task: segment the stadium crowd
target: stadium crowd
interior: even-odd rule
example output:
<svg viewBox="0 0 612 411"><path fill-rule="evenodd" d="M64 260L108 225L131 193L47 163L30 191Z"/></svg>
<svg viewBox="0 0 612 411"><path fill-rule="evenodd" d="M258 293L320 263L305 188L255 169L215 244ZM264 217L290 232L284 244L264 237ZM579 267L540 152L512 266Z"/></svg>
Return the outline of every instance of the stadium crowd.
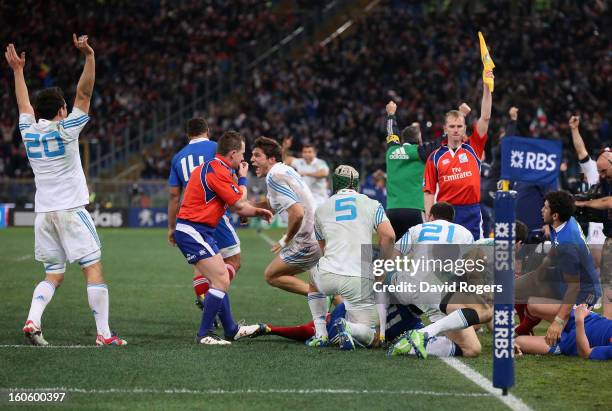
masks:
<svg viewBox="0 0 612 411"><path fill-rule="evenodd" d="M0 10L3 20L12 22L0 26L0 37L15 42L26 54L29 63L26 68L32 92L50 86L60 86L68 92L67 100L71 106L74 90L73 85L78 76L78 55L71 50L70 38L71 32L88 33L96 50L97 58L97 77L94 97L92 103L92 120L84 134L88 140L97 140L102 146L102 153L108 152L111 134L122 140L127 126L137 127L140 119L150 124L152 112L161 103L173 102L180 94L190 96L202 92L207 78L216 79L235 65L254 60L263 46L274 41L294 27L297 20L290 10L279 17L270 6L275 2L248 0L225 2L216 0L169 2L154 0L139 2L116 0L89 3L86 7L60 2L51 3L29 0L15 3L0 2ZM17 177L32 177L17 128L17 112L14 106L15 95L11 92L3 93L0 103L0 176ZM0 73L0 84L4 90L11 90L12 75L6 67ZM50 15L62 24L43 24L43 19Z"/></svg>
<svg viewBox="0 0 612 411"><path fill-rule="evenodd" d="M591 153L602 147L610 140L610 108L606 98L610 89L611 49L609 28L610 8L603 2L513 2L499 0L485 4L477 2L460 2L445 9L428 7L427 2L386 2L354 24L353 34L336 39L324 47L313 46L299 59L282 62L273 61L253 74L245 91L240 93L238 104L223 110L218 108L206 114L214 136L229 128L237 129L251 141L261 135L279 138L288 135L294 136L294 149L299 149L301 141L313 143L319 148L320 156L333 165L348 161L369 172L384 167L384 152L381 148L384 126L384 106L391 97L397 102L400 125L419 121L425 140L439 137L442 133L443 113L465 100L474 107L480 98L477 30L484 33L497 67L498 79L485 159L491 158L490 147L496 145L507 121L507 111L512 105L520 108L519 129L523 135L562 139L569 154L570 172L579 170L571 154L570 132L567 121L571 113L581 115L584 138Z"/></svg>

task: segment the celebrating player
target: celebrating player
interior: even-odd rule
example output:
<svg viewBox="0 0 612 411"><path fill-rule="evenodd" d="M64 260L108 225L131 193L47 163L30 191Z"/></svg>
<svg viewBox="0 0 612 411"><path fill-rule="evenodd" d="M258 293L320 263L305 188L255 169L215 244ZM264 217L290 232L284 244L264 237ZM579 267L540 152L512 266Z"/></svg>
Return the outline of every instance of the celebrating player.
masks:
<svg viewBox="0 0 612 411"><path fill-rule="evenodd" d="M246 191L246 177L241 177L238 182L239 189L233 178L234 170L247 167L244 158L245 144L242 135L234 131L228 131L219 139L215 158L195 168L187 185L177 220L174 236L177 245L189 263L195 265L198 271L206 277L210 283L210 289L205 299L201 323L197 336L197 342L201 344L214 345L230 344L229 340L234 340L257 333L261 329L259 325L238 325L233 319L230 307L229 297L226 293L230 282L230 277L213 235L216 228L223 217L228 206L231 210L244 217L261 217L268 221L272 218L272 212L251 206L243 197ZM224 329L226 340L221 339L213 331L213 323L218 314Z"/></svg>
<svg viewBox="0 0 612 411"><path fill-rule="evenodd" d="M485 146L492 105L492 94L484 83L480 117L467 143L463 142L466 132L466 124L464 115L459 111L454 110L447 112L445 116L444 131L447 135L448 143L432 153L426 163L423 186L426 220L428 220L431 208L435 201L440 202L447 202L455 207L455 222L467 228L476 240L482 237L482 218L480 208L480 168ZM493 77L493 72L488 72L487 77Z"/></svg>
<svg viewBox="0 0 612 411"><path fill-rule="evenodd" d="M254 142L251 160L255 168L255 172L258 177L265 177L267 186L267 196L262 205L278 213L287 212L288 218L288 224L286 236L272 250L279 253L267 267L264 274L267 282L271 285L291 292L308 296L308 304L317 329L317 336L325 336L325 321L327 310L326 295L317 291L313 283L309 284L294 276L300 273L312 269L319 260L321 253L314 234L314 214L316 206L309 188L295 170L279 161L282 157L281 147L275 140L264 137L258 137Z"/></svg>
<svg viewBox="0 0 612 411"><path fill-rule="evenodd" d="M50 88L39 91L31 107L23 71L25 64L25 51L18 55L13 44L9 44L5 53L6 60L14 71L16 94L19 112L19 128L25 145L28 158L35 175L36 192L35 201L35 258L44 264L46 277L34 290L31 306L23 331L30 344L42 346L48 345L41 332L41 320L44 310L63 281L67 261L72 262L78 261L85 275L89 305L94 315L97 330L96 345L127 345L126 341L113 334L108 326L109 308L108 290L102 273L100 243L92 218L83 206L89 203L89 194L80 160L78 142L79 134L89 120L88 113L95 80L95 62L94 51L88 43L88 37L73 35L73 44L85 57L85 64L78 83L72 112L68 114L63 92L58 88Z"/></svg>
<svg viewBox="0 0 612 411"><path fill-rule="evenodd" d="M182 189L187 185L190 176L195 167L211 160L215 157L217 143L209 140L209 126L204 118L192 118L187 122L186 131L190 142L173 157L168 181L169 191L168 214L168 242L172 245L177 245L174 238L176 223L176 218L179 208L179 201ZM219 252L223 258L230 277L231 282L240 268L240 241L228 217L228 212L226 212L215 229L213 236L219 248ZM211 283L199 272L194 264L194 272L193 285L197 298L198 305L202 307L204 297L208 291ZM246 177L246 167L241 171L245 174L238 177Z"/></svg>
<svg viewBox="0 0 612 411"><path fill-rule="evenodd" d="M374 342L379 321L373 290L374 276L371 271L364 273L362 267L363 260L370 261L366 253L362 253L362 248L371 244L373 232L378 235L382 259L391 256L395 239L395 234L381 204L377 201L357 192L359 185L359 175L355 169L347 165L340 165L333 173L333 195L318 208L315 214L315 233L323 254L312 274L317 289L329 296L340 295L346 307L346 319L339 319L337 324L339 344L342 349L351 350L355 348L354 338L363 345L368 346ZM327 331L314 337L306 344L317 346L325 345L328 340Z"/></svg>
<svg viewBox="0 0 612 411"><path fill-rule="evenodd" d="M584 303L573 309L557 343L550 345L545 336L516 336L515 345L521 353L530 354L561 354L571 356L579 356L584 359L599 360L612 360L612 321L590 311Z"/></svg>

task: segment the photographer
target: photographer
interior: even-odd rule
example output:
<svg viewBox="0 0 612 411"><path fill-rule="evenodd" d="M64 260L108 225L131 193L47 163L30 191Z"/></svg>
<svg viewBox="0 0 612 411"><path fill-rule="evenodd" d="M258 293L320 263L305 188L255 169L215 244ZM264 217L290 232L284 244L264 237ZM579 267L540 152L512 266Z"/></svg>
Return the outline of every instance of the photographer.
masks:
<svg viewBox="0 0 612 411"><path fill-rule="evenodd" d="M585 201L577 201L575 206L589 208L599 210L607 211L607 219L604 220L603 227L603 233L606 238L602 252L602 257L600 267L601 278L603 291L604 315L607 319L612 319L612 152L608 147L599 154L596 164L601 186L600 190L605 196L601 198Z"/></svg>

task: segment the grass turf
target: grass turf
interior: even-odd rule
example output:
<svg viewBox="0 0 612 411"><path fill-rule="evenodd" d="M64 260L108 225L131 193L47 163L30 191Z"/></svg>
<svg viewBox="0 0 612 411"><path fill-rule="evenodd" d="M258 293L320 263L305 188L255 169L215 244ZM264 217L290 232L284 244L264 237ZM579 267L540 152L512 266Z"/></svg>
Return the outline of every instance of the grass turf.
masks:
<svg viewBox="0 0 612 411"><path fill-rule="evenodd" d="M111 327L130 342L127 347L110 349L49 349L0 347L0 388L42 388L65 387L84 391L68 393L68 399L60 408L79 409L183 409L191 407L221 410L310 408L319 409L506 409L502 403L437 359L388 358L380 350L362 350L349 354L335 349L314 350L292 341L271 337L236 342L229 347L202 347L193 343L201 312L192 304L191 271L178 250L165 245L165 230L102 230L104 272L110 291ZM534 409L602 409L610 404L609 386L612 376L611 364L560 357L519 357L516 364L516 387L511 391ZM299 324L310 320L305 299L270 287L263 281L263 270L272 257L268 245L251 230L240 230L243 265L230 289L234 318L285 325ZM0 302L0 345L25 345L20 329L27 315L33 289L42 278L42 266L33 259L33 230L12 228L0 231ZM55 345L92 345L95 339L95 325L88 306L84 283L77 264L68 269L65 281L46 310L43 320L45 338ZM483 334L483 353L480 358L461 360L491 379L491 334ZM7 406L6 391L1 391L0 408ZM376 391L368 394L356 393L363 390ZM272 237L281 235L270 231Z"/></svg>

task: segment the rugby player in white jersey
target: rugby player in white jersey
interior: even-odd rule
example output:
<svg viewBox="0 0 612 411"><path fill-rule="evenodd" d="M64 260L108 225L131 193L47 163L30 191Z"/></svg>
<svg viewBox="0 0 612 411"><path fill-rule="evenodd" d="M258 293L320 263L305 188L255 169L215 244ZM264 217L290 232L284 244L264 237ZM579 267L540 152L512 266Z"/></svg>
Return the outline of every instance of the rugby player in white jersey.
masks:
<svg viewBox="0 0 612 411"><path fill-rule="evenodd" d="M293 157L286 154L284 156L284 163L294 168L301 176L310 189L317 207L321 205L328 197L327 184L327 178L329 174L329 168L326 162L316 156L316 148L310 144L302 144L302 158ZM291 144L292 139L288 138L283 141L283 152L287 149L287 144Z"/></svg>
<svg viewBox="0 0 612 411"><path fill-rule="evenodd" d="M484 300L474 295L440 292L438 296L433 293L422 293L418 283L424 281L431 283L438 281L436 275L432 272L421 271L410 275L403 273L397 273L386 280L390 284L398 285L403 282L412 282L417 284L417 292L395 292L394 297L404 305L412 305L428 316L432 323L423 329L408 332L393 345L389 351L389 355L414 354L425 359L429 353L439 356L446 356L444 352L460 351L465 357L474 357L479 355L481 347L473 325L488 323L492 317L492 309ZM429 221L411 228L396 244L397 255L405 255L410 253L412 249L421 248L416 254L425 254L433 258L436 252L420 245L428 245L433 248L437 244L471 244L475 241L470 231L460 225L452 223L454 216L454 210L451 204L441 202L432 206ZM428 341L443 333L449 338L436 341L436 351L427 350Z"/></svg>
<svg viewBox="0 0 612 411"><path fill-rule="evenodd" d="M346 318L339 318L336 323L337 341L341 349L350 350L355 349L355 339L361 346L371 346L376 340L379 321L373 287L375 278L371 269L372 253L371 247L373 234L377 233L382 259L388 257L393 253L395 234L382 206L379 202L359 193L359 174L352 166L342 165L335 169L333 176L333 195L317 208L315 215L315 234L323 254L317 265L312 271L313 280L319 291L329 296L341 295L346 309ZM313 346L325 346L328 338L326 334L313 337L307 344Z"/></svg>
<svg viewBox="0 0 612 411"><path fill-rule="evenodd" d="M259 137L253 142L251 162L258 178L265 177L267 189L266 201L256 204L259 207L268 208L276 214L286 212L288 216L287 234L278 243L273 246L272 251L278 254L267 267L264 274L267 282L272 286L295 293L308 296L308 302L314 321L317 335L325 335L327 304L325 294L318 292L312 283L307 283L295 276L299 273L312 270L322 255L314 234L314 223L315 203L309 188L298 173L292 168L282 162L281 146L274 140L266 137Z"/></svg>
<svg viewBox="0 0 612 411"><path fill-rule="evenodd" d="M19 56L11 43L6 49L5 56L14 73L16 95L19 113L19 127L30 164L34 172L36 189L35 202L35 259L43 263L46 275L45 280L39 283L34 290L31 306L23 332L32 345L48 345L41 332L41 317L47 305L63 281L67 262L78 262L82 269L86 280L88 300L94 316L97 330L96 345L127 345L126 341L111 333L108 323L109 311L109 299L107 287L102 274L100 242L92 219L84 207L89 201L89 194L80 160L78 142L79 134L89 119L88 113L95 80L95 63L94 50L89 46L87 36L76 37L73 33L73 44L85 57L85 64L76 89L76 95L72 111L69 115L62 91L58 88L51 88L40 91L35 98L33 108L30 102L23 71L26 60L24 51Z"/></svg>

